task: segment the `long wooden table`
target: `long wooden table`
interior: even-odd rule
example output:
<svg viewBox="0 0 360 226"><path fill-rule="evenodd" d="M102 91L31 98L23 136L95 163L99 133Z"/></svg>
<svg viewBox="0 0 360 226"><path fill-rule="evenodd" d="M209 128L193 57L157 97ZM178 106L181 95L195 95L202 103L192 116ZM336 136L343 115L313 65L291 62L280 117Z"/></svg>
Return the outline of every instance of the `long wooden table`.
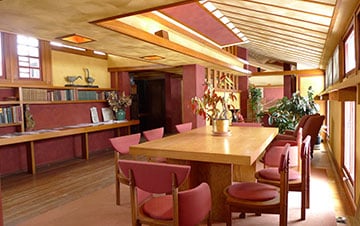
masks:
<svg viewBox="0 0 360 226"><path fill-rule="evenodd" d="M136 145L130 147L130 154L135 155L157 156L168 158L170 162L191 165L191 171L188 185L190 188L196 186L202 182L206 182L210 185L212 193L212 217L214 222L225 222L226 216L225 197L223 193L224 188L232 183L233 171L242 171L237 175L240 176L239 180L253 178L256 168L256 161L278 132L278 128L262 127L231 127L231 136L213 136L209 126L194 129L188 132L165 137L161 139L143 143Z"/></svg>
<svg viewBox="0 0 360 226"><path fill-rule="evenodd" d="M20 133L7 136L0 136L0 147L3 146L20 143L28 143L27 160L28 158L28 171L33 174L36 174L36 166L35 153L34 142L36 141L55 138L59 137L70 136L78 134L82 134L82 158L89 160L89 155L88 134L94 132L115 129L117 129L117 135L120 135L119 129L127 126L128 134L131 133L130 129L132 125L138 125L140 120L132 120L120 122L116 121L109 123L100 123L96 124L88 123L76 125L68 126L61 128L28 132Z"/></svg>

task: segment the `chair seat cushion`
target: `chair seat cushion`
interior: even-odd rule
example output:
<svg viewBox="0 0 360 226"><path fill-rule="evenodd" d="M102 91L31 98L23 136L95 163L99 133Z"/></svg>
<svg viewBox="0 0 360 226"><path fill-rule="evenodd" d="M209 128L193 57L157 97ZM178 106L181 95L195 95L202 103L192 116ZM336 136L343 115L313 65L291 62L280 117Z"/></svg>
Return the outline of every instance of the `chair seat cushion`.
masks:
<svg viewBox="0 0 360 226"><path fill-rule="evenodd" d="M170 195L165 195L167 196L163 196L155 197L146 202L142 207L144 213L150 217L155 219L164 220L171 220L173 217L173 203L172 196Z"/></svg>
<svg viewBox="0 0 360 226"><path fill-rule="evenodd" d="M279 169L274 167L272 168L266 168L259 171L258 173L260 176L261 177L268 180L275 180L280 181L280 175L278 170ZM295 170L291 170L290 168L289 173L289 181L292 181L301 179L301 177L300 173Z"/></svg>
<svg viewBox="0 0 360 226"><path fill-rule="evenodd" d="M278 196L279 193L277 188L273 186L265 184L260 183L248 182L240 182L242 183L238 183L231 185L228 189L228 191L229 195L235 198L243 200L256 201L265 201L270 200Z"/></svg>

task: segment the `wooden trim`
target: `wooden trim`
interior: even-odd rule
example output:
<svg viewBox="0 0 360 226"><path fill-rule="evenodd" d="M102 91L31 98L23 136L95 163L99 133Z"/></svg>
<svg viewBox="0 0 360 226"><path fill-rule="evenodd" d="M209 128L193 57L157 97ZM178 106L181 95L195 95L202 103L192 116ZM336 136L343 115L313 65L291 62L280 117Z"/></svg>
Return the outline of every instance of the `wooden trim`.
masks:
<svg viewBox="0 0 360 226"><path fill-rule="evenodd" d="M224 67L235 72L236 70L240 74L246 74L233 66L235 65L222 61L215 57L209 55L181 45L168 40L157 36L136 28L127 24L121 22L117 20L112 21L107 21L95 23L97 25L101 27L127 35L136 39L150 43L170 50L196 59L200 61L204 61L210 64L220 65L218 66ZM240 59L224 51L228 57L234 58L238 61ZM243 68L243 63L239 62L237 66Z"/></svg>
<svg viewBox="0 0 360 226"><path fill-rule="evenodd" d="M45 41L39 40L40 44L39 48L40 53L40 57L39 57L41 64L41 69L42 79L45 84L52 84L52 59L51 54L50 43L47 41Z"/></svg>
<svg viewBox="0 0 360 226"><path fill-rule="evenodd" d="M108 56L105 52L105 55L101 55L95 54L93 51L95 50L89 50L91 49L82 48L86 51L82 51L69 48L56 46L50 45L51 46L51 50L64 52L74 54L80 55L97 58L107 60L108 58ZM78 47L81 48L83 47Z"/></svg>
<svg viewBox="0 0 360 226"><path fill-rule="evenodd" d="M327 149L330 151L327 151L329 157L331 168L333 169L334 173L334 177L336 186L345 193L345 198L347 202L342 205L349 207L350 215L354 215L357 208L356 209L356 204L352 198L352 196L348 190L346 186L344 180L343 182L342 177L343 175L338 166L336 159L329 143L327 141Z"/></svg>
<svg viewBox="0 0 360 226"><path fill-rule="evenodd" d="M151 65L147 66L143 66L125 67L116 67L108 68L108 72L125 72L136 71L153 70L157 70L173 68L173 67L166 66L162 65Z"/></svg>
<svg viewBox="0 0 360 226"><path fill-rule="evenodd" d="M350 87L348 88L339 90L329 93L329 100L344 101L356 101L356 87Z"/></svg>
<svg viewBox="0 0 360 226"><path fill-rule="evenodd" d="M301 70L283 71L277 71L259 72L255 72L251 73L251 76L266 76L283 75L325 75L325 71L322 69L304 69L306 70Z"/></svg>

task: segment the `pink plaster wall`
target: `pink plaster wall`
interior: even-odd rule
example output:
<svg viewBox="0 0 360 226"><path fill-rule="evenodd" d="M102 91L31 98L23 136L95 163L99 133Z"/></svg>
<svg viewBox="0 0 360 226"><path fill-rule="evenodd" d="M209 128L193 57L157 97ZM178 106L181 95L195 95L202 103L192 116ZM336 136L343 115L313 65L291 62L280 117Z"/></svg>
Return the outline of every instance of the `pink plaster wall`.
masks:
<svg viewBox="0 0 360 226"><path fill-rule="evenodd" d="M193 128L204 126L206 122L202 117L193 114L191 106L191 98L195 96L202 96L204 92L204 88L203 86L205 79L205 68L199 65L187 65L183 67L183 122L193 122Z"/></svg>

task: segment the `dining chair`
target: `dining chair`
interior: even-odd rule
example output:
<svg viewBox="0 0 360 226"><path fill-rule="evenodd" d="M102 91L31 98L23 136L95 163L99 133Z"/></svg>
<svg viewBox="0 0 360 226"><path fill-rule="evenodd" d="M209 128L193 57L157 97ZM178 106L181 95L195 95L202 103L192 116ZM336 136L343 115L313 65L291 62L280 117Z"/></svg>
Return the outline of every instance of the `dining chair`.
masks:
<svg viewBox="0 0 360 226"><path fill-rule="evenodd" d="M178 133L181 133L189 131L192 129L192 122L189 122L185 123L179 124L175 126Z"/></svg>
<svg viewBox="0 0 360 226"><path fill-rule="evenodd" d="M301 160L300 171L292 169L289 170L289 191L301 192L301 220L305 220L306 216L306 208L310 208L310 144L311 136L309 135L302 141L301 152ZM280 179L280 175L277 168L267 168L260 170L255 173L255 177L258 182L264 183L277 186L280 186L281 182Z"/></svg>
<svg viewBox="0 0 360 226"><path fill-rule="evenodd" d="M257 215L261 215L261 213L275 214L279 214L279 225L283 226L287 225L288 205L288 184L289 150L289 143L283 147L283 152L281 156L279 167L277 169L280 175L280 188L272 185L256 182L240 182L232 184L225 188L224 193L226 197L226 204L228 209L228 213L226 225L231 226L232 224L232 212L241 212L241 217L245 217L246 213L254 213Z"/></svg>
<svg viewBox="0 0 360 226"><path fill-rule="evenodd" d="M116 196L116 204L120 206L120 183L128 185L129 181L127 177L124 177L123 173L119 170L118 165L118 161L120 158L120 156L129 154L129 147L132 145L139 144L141 134L139 133L135 133L137 134L126 135L113 138L109 139L114 149L115 172L115 176Z"/></svg>
<svg viewBox="0 0 360 226"><path fill-rule="evenodd" d="M123 160L119 160L118 163L120 169L129 180L130 190L132 218L132 225L140 225L144 224L155 225L180 225L184 226L189 225L197 225L206 220L207 225L211 225L211 195L210 188L207 183L202 183L194 188L186 190L179 191L179 186L188 178L191 167L186 165L178 165L143 161ZM154 195L139 203L136 192L139 189Z"/></svg>
<svg viewBox="0 0 360 226"><path fill-rule="evenodd" d="M298 170L300 166L301 152L301 148L303 140L302 133L302 128L299 128L297 131L296 141L292 140L274 140L266 149L261 161L264 165L265 169L267 167L278 167L279 163L279 160L282 152L283 146L287 144L287 143L290 144L289 151L289 167L294 169L296 166Z"/></svg>
<svg viewBox="0 0 360 226"><path fill-rule="evenodd" d="M164 127L162 127L158 128L149 130L143 131L143 134L146 140L149 141L155 140L157 139L161 139L163 137L164 133ZM165 162L167 161L166 158L160 157L151 157L150 156L149 161L161 162Z"/></svg>

